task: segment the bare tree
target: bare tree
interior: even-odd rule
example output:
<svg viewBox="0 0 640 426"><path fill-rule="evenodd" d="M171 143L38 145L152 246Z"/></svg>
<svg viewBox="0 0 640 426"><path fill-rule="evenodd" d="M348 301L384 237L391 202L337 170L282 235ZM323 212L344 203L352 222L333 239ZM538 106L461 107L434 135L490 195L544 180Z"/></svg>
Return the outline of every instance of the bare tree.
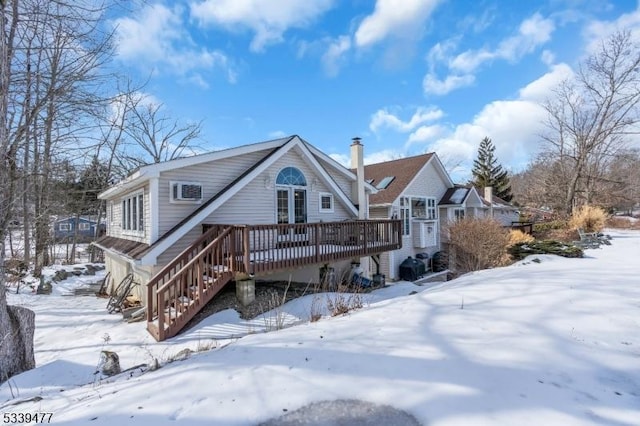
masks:
<svg viewBox="0 0 640 426"><path fill-rule="evenodd" d="M159 103L150 102L138 93L130 93L125 100L129 105L125 107L126 113L124 131L127 137L125 144L121 146L121 161L131 170L146 164L157 163L196 154L200 148L196 142L200 135L202 123L181 123L177 120L172 119L164 113L164 106Z"/></svg>
<svg viewBox="0 0 640 426"><path fill-rule="evenodd" d="M17 144L9 141L7 131L7 122L11 65L14 52L14 40L18 19L18 10L17 1L9 2L9 8L4 0L0 0L0 182L3 182L0 188L0 384L13 375L35 367L35 360L33 350L33 335L35 327L35 313L23 307L9 306L6 301L5 274L5 241L11 216L11 209L14 201L16 160L17 156Z"/></svg>
<svg viewBox="0 0 640 426"><path fill-rule="evenodd" d="M554 98L548 101L545 106L547 111L546 132L542 137L547 143L545 152L559 161L555 164L564 180L562 184L562 210L570 214L576 205L577 193L582 192L589 202L594 185L598 182L610 159L624 148L629 134L639 122L638 105L640 101L640 49L633 41L629 32L618 32L603 41L598 50L583 63L575 79L565 81L556 89Z"/></svg>

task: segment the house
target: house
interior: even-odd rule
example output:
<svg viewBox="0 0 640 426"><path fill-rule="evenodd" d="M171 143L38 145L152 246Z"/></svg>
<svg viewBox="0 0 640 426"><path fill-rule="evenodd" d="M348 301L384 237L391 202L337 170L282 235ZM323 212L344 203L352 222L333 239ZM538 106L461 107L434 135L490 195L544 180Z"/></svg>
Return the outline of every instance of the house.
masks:
<svg viewBox="0 0 640 426"><path fill-rule="evenodd" d="M379 264L371 266L391 280L399 279L399 266L408 256L415 257L420 253L432 254L440 249L440 235L441 221L438 203L446 192L454 185L438 157L434 152L421 155L413 156L365 166L364 170L365 180L378 190L369 197L369 218L374 219L400 219L401 223L402 245L401 249L381 254Z"/></svg>
<svg viewBox="0 0 640 426"><path fill-rule="evenodd" d="M483 202L485 206L485 217L492 217L506 227L510 227L515 223L519 222L520 216L519 209L508 202L493 194L493 189L487 186L484 190L484 195Z"/></svg>
<svg viewBox="0 0 640 426"><path fill-rule="evenodd" d="M368 197L378 190L364 181L363 146L356 137L351 145L353 172L343 166L298 136L288 137L145 166L98 196L107 204L107 235L94 243L104 251L106 267L117 284L130 274L138 285L137 294L146 308L147 328L156 339L161 340L173 336L213 297L230 281L235 281L237 294L244 303L251 303L257 278L280 279L307 282L320 282L320 269L347 270L353 260L366 264L370 258L401 247L400 222L386 218L368 220Z"/></svg>
<svg viewBox="0 0 640 426"><path fill-rule="evenodd" d="M86 217L66 217L53 221L53 233L55 242L70 242L75 240L77 242L89 242L93 241L96 235L96 227L98 226L96 221ZM104 227L102 224L98 232L104 231Z"/></svg>
<svg viewBox="0 0 640 426"><path fill-rule="evenodd" d="M447 190L438 203L441 218L443 222L458 220L466 217L471 218L485 217L487 213L487 206L484 199L478 193L475 187L468 185L461 185L457 184Z"/></svg>

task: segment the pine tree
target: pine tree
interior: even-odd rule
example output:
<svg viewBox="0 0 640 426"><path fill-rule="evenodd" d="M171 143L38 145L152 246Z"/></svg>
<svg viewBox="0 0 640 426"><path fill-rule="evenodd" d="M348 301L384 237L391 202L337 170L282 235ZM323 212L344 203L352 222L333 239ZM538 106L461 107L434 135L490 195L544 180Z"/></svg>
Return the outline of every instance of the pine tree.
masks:
<svg viewBox="0 0 640 426"><path fill-rule="evenodd" d="M513 198L508 172L502 168L494 154L495 148L490 138L486 137L480 142L477 157L474 161L474 166L472 171L473 177L472 184L478 188L482 188L490 186L493 187L494 194L505 201L510 202Z"/></svg>

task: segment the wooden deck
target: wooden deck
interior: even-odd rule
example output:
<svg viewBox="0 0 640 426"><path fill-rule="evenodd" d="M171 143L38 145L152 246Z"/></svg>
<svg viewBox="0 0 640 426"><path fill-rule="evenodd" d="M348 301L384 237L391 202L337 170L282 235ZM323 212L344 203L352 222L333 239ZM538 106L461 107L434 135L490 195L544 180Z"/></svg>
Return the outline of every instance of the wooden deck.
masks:
<svg viewBox="0 0 640 426"><path fill-rule="evenodd" d="M174 336L210 300L230 281L237 277L259 275L317 264L330 263L347 259L374 255L401 248L401 225L399 220L358 220L352 221L295 224L247 225L207 225L202 236L151 279L147 287L147 329L159 341Z"/></svg>

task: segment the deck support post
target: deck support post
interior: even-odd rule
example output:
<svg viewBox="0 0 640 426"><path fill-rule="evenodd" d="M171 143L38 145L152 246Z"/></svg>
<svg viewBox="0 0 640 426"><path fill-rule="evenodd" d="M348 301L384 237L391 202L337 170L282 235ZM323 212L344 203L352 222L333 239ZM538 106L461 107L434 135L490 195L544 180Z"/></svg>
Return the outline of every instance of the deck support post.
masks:
<svg viewBox="0 0 640 426"><path fill-rule="evenodd" d="M236 281L236 296L239 302L244 306L246 306L255 301L255 279L251 278Z"/></svg>

